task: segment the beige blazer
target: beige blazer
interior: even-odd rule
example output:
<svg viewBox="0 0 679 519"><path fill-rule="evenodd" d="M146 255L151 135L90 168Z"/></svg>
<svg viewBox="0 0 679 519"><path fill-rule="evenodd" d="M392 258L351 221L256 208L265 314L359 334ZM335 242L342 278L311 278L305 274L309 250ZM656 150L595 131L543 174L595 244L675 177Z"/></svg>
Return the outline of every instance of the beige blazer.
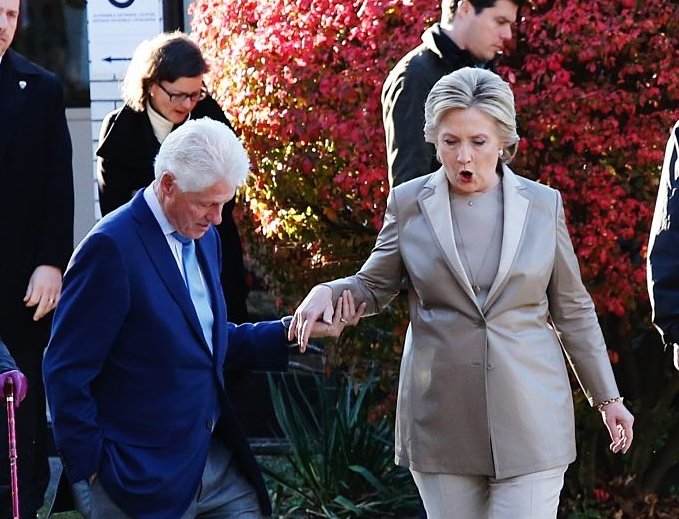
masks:
<svg viewBox="0 0 679 519"><path fill-rule="evenodd" d="M499 269L483 307L479 307L455 246L446 177L442 169L399 186L390 192L383 227L370 256L357 275L329 282L335 300L348 287L358 302L367 301L367 313L377 313L399 292L403 274L407 274L410 318L401 363L396 420L396 463L423 472L487 475L503 478L549 469L572 462L575 458L574 415L571 391L562 347L549 318L559 330L565 352L591 405L619 395L591 298L582 284L578 263L566 227L561 197L558 191L518 176L505 167L502 181L504 197L504 227Z"/></svg>

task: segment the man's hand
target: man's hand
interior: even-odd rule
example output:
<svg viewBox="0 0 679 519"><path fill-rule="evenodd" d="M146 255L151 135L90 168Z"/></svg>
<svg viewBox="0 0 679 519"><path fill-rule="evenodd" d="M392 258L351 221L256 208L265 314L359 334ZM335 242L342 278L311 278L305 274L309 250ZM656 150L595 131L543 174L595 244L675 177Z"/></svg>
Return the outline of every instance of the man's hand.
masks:
<svg viewBox="0 0 679 519"><path fill-rule="evenodd" d="M62 274L59 268L48 265L39 265L34 271L30 278L25 296L23 300L27 307L37 306L33 319L37 321L49 313L56 305L60 296L62 285Z"/></svg>
<svg viewBox="0 0 679 519"><path fill-rule="evenodd" d="M674 349L674 365L677 370L679 370L679 344L675 344L673 345Z"/></svg>
<svg viewBox="0 0 679 519"><path fill-rule="evenodd" d="M363 314L367 305L363 303L356 309L353 297L350 291L345 290L333 309L332 300L332 291L328 286L316 285L310 292L295 312L288 333L288 341L294 341L296 337L301 352L305 351L310 337L316 337L327 336L338 337L346 325L355 325Z"/></svg>
<svg viewBox="0 0 679 519"><path fill-rule="evenodd" d="M8 379L11 379L13 383L14 403L14 407L18 408L21 401L25 398L28 388L28 381L24 374L18 370L12 370L0 374L0 398L6 399L7 395L5 389L5 385Z"/></svg>
<svg viewBox="0 0 679 519"><path fill-rule="evenodd" d="M628 452L633 440L633 426L634 418L621 401L619 401L604 405L601 409L602 418L611 438L610 450L615 453L621 452L624 454Z"/></svg>

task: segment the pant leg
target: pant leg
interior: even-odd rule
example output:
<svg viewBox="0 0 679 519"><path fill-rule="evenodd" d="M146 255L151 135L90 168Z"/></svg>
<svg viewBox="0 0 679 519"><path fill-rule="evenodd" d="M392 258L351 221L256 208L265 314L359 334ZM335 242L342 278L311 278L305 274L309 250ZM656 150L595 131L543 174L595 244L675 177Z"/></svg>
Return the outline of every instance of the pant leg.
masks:
<svg viewBox="0 0 679 519"><path fill-rule="evenodd" d="M487 517L488 503L488 478L484 476L468 476L448 474L418 472L411 469L411 473L422 498L428 519L449 519L453 517L457 519L483 519Z"/></svg>
<svg viewBox="0 0 679 519"><path fill-rule="evenodd" d="M89 487L89 512L88 519L132 519L128 515L123 512L110 498L99 482L97 477Z"/></svg>
<svg viewBox="0 0 679 519"><path fill-rule="evenodd" d="M258 519L262 518L256 493L232 459L230 451L217 439L213 437L200 485L196 498L187 512L183 515L181 519Z"/></svg>
<svg viewBox="0 0 679 519"><path fill-rule="evenodd" d="M90 516L91 502L91 492L89 483L84 479L70 485L73 496L73 500L75 508L82 516L86 518Z"/></svg>
<svg viewBox="0 0 679 519"><path fill-rule="evenodd" d="M529 519L543 519L556 518L557 514L560 493L563 486L567 465L556 468L520 476L498 480L491 477L490 484L490 510L489 519L512 519L516 518Z"/></svg>

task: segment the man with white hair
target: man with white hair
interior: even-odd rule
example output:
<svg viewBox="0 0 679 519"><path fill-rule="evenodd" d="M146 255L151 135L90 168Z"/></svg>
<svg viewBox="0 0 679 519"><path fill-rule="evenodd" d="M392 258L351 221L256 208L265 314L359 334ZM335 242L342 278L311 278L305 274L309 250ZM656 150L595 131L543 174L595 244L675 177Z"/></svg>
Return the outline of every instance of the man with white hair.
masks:
<svg viewBox="0 0 679 519"><path fill-rule="evenodd" d="M77 248L65 273L64 285L44 363L45 384L53 420L55 440L70 482L89 486L90 518L259 518L272 512L261 474L225 390L224 369L284 371L288 364L287 320L237 325L227 322L226 308L219 280L221 246L214 226L220 222L222 209L248 175L249 161L241 143L226 125L209 119L190 120L165 138L155 162L155 181L123 206L102 219ZM331 323L315 323L313 335L337 335L356 314L348 295Z"/></svg>

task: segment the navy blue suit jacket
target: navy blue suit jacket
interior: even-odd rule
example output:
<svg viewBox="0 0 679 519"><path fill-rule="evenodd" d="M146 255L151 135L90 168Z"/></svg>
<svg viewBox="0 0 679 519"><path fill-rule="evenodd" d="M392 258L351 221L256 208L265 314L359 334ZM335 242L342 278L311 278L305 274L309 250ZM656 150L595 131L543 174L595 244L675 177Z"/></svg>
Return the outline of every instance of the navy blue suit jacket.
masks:
<svg viewBox="0 0 679 519"><path fill-rule="evenodd" d="M209 351L189 295L167 241L140 191L134 199L99 222L75 251L65 275L64 285L44 363L45 383L54 426L55 440L69 478L73 483L98 472L101 485L120 508L133 517L165 519L182 515L197 491L207 455L216 409L221 414L213 434L219 434L258 493L263 513L270 514L270 504L260 473L225 391L224 368L251 370L285 370L288 351L284 329L280 321L236 326L227 322L226 308L219 283L220 249L218 234L212 227L197 243L197 255L212 298L214 315L213 354Z"/></svg>

